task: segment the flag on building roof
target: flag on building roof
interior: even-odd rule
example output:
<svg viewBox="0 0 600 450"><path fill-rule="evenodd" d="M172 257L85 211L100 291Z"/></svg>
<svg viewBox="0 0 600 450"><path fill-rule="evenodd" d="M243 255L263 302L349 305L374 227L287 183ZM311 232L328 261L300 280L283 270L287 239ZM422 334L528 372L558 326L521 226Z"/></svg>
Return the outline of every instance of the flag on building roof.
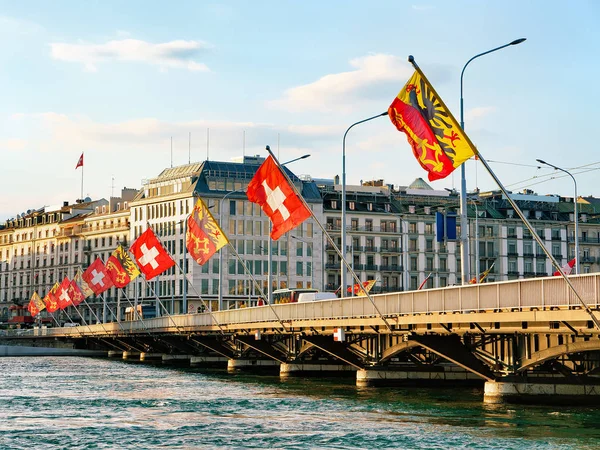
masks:
<svg viewBox="0 0 600 450"><path fill-rule="evenodd" d="M262 164L249 184L247 190L248 200L261 206L264 213L270 218L272 224L271 239L276 240L282 235L298 226L304 221L311 216L311 212L297 195L273 157L269 156Z"/></svg>
<svg viewBox="0 0 600 450"><path fill-rule="evenodd" d="M83 163L84 157L83 151L77 163L76 168L76 169L80 167L83 167Z"/></svg>
<svg viewBox="0 0 600 450"><path fill-rule="evenodd" d="M187 220L186 243L186 247L189 253L196 262L201 265L205 264L217 251L229 242L227 238L200 197Z"/></svg>
<svg viewBox="0 0 600 450"><path fill-rule="evenodd" d="M576 258L574 258L571 260L561 268L564 274L566 275L570 275L576 262ZM558 270L553 273L554 276L559 276L561 275L559 271Z"/></svg>
<svg viewBox="0 0 600 450"><path fill-rule="evenodd" d="M140 273L139 269L123 247L120 244L113 252L106 262L106 270L114 285L119 288L123 288L141 274Z"/></svg>
<svg viewBox="0 0 600 450"><path fill-rule="evenodd" d="M45 310L46 306L43 300L41 299L36 291L35 290L32 296L28 305L28 310L33 318L34 317L41 312L44 308Z"/></svg>
<svg viewBox="0 0 600 450"><path fill-rule="evenodd" d="M46 306L46 310L51 313L55 312L58 308L58 300L56 296L56 292L58 291L60 285L57 281L44 298L44 301Z"/></svg>
<svg viewBox="0 0 600 450"><path fill-rule="evenodd" d="M85 271L82 275L82 278L95 295L99 295L114 285L101 258L97 258Z"/></svg>
<svg viewBox="0 0 600 450"><path fill-rule="evenodd" d="M130 251L135 257L138 267L144 274L147 280L149 280L169 269L175 265L174 261L167 251L162 245L152 229L149 228L141 234L130 247Z"/></svg>
<svg viewBox="0 0 600 450"><path fill-rule="evenodd" d="M58 302L58 306L60 310L64 309L72 304L72 302L68 292L70 284L70 280L66 277L65 277L59 286L58 291L57 289L56 295Z"/></svg>
<svg viewBox="0 0 600 450"><path fill-rule="evenodd" d="M348 287L346 292L351 293L353 289L353 291L355 296L366 295L372 288L377 281L376 279L374 280L368 280L361 283L363 284L356 284L355 283L353 287Z"/></svg>
<svg viewBox="0 0 600 450"><path fill-rule="evenodd" d="M405 133L415 156L420 165L428 172L429 181L445 178L464 162L476 154L476 150L451 113L421 71L417 69L387 110L389 117L398 130Z"/></svg>

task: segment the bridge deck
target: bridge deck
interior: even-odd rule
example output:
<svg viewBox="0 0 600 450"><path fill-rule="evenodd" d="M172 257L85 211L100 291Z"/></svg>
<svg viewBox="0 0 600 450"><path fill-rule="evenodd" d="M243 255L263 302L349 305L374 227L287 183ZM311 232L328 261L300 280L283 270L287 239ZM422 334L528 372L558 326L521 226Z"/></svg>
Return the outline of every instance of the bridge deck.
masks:
<svg viewBox="0 0 600 450"><path fill-rule="evenodd" d="M491 283L374 295L372 297L378 309L386 318L394 331L405 332L404 325L434 323L470 324L474 322L497 323L508 323L566 321L588 322L591 318L564 279L557 277L542 278ZM269 329L278 332L284 331L280 320L285 324L285 330L302 328L351 325L377 328L378 332L390 332L367 297L348 297L340 299L255 307L199 314L189 314L143 320L101 324L68 328L53 328L41 330L14 330L22 335L67 336L77 337L107 335L192 332L211 333L234 333L240 330ZM590 309L597 310L599 306L600 274L587 274L568 277L582 299ZM599 332L587 326L587 332Z"/></svg>

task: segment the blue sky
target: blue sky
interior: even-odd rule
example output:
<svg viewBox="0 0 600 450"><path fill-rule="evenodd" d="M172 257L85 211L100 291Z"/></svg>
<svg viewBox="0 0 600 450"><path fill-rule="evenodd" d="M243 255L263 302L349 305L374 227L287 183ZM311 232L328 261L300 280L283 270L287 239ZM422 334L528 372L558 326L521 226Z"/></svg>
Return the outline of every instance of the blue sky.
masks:
<svg viewBox="0 0 600 450"><path fill-rule="evenodd" d="M310 152L311 157L293 164L289 169L318 178L332 178L342 172L342 137L349 124L385 111L413 72L406 59L411 53L458 120L461 68L474 55L525 36L528 41L474 60L464 75L465 129L506 187L516 192L528 187L541 194L573 195L573 181L550 169L537 169L536 157L575 173L579 194L600 197L596 182L600 161L593 136L598 126L600 30L600 4L594 1L408 2L396 1L352 1L163 2L143 1L0 1L0 149L4 163L0 185L0 220L27 210L80 197L81 169L74 169L81 152L85 152L84 195L97 199L119 193L121 187L140 188L142 179L154 177L171 164L170 142L173 137L173 165L188 163L188 136L191 131L191 161L228 160L245 154L265 154L264 147L270 144L283 162ZM404 135L398 132L386 117L353 128L346 140L347 184L358 184L361 180L384 179L387 184L405 185L426 174L416 162ZM467 165L467 190L497 188L480 163L469 161ZM458 170L455 176L430 184L437 189L460 187Z"/></svg>

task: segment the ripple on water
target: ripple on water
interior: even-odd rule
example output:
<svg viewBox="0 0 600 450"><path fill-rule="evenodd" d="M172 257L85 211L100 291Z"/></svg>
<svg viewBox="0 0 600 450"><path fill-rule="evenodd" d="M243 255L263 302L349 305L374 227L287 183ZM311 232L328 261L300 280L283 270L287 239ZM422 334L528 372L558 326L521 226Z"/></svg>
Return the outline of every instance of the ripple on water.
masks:
<svg viewBox="0 0 600 450"><path fill-rule="evenodd" d="M589 408L558 409L554 408L483 405L480 391L470 390L373 389L355 387L352 380L290 379L283 382L276 377L231 376L222 372L205 372L98 359L74 358L3 358L0 364L0 449L64 449L163 448L186 449L205 447L294 449L349 448L431 449L454 448L498 449L593 448L600 442L599 411Z"/></svg>

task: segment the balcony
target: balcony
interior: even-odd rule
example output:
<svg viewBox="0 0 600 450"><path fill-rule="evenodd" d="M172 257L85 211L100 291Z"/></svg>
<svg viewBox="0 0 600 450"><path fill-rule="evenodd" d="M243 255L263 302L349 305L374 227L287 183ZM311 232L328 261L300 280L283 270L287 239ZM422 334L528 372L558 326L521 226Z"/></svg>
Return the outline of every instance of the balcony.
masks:
<svg viewBox="0 0 600 450"><path fill-rule="evenodd" d="M532 252L524 252L523 257L529 258L533 258L534 257L534 253Z"/></svg>
<svg viewBox="0 0 600 450"><path fill-rule="evenodd" d="M519 256L518 252L512 251L508 251L507 254L507 256L512 257L517 257Z"/></svg>
<svg viewBox="0 0 600 450"><path fill-rule="evenodd" d="M396 264L397 265L381 265L380 267L380 271L385 272L399 272L402 270L401 266Z"/></svg>
<svg viewBox="0 0 600 450"><path fill-rule="evenodd" d="M581 263L587 264L591 264L595 263L596 258L595 258L588 256L583 256L581 259Z"/></svg>
<svg viewBox="0 0 600 450"><path fill-rule="evenodd" d="M363 270L372 271L378 271L379 269L379 265L371 265L367 264L366 266L365 264L365 269Z"/></svg>
<svg viewBox="0 0 600 450"><path fill-rule="evenodd" d="M381 247L380 250L381 253L390 254L400 254L401 252L399 248L397 247L394 248L390 247Z"/></svg>
<svg viewBox="0 0 600 450"><path fill-rule="evenodd" d="M325 269L330 270L341 270L341 266L339 262L337 263L326 263L325 265Z"/></svg>
<svg viewBox="0 0 600 450"><path fill-rule="evenodd" d="M378 252L378 248L374 246L365 246L364 249L365 252L369 252L374 253Z"/></svg>

